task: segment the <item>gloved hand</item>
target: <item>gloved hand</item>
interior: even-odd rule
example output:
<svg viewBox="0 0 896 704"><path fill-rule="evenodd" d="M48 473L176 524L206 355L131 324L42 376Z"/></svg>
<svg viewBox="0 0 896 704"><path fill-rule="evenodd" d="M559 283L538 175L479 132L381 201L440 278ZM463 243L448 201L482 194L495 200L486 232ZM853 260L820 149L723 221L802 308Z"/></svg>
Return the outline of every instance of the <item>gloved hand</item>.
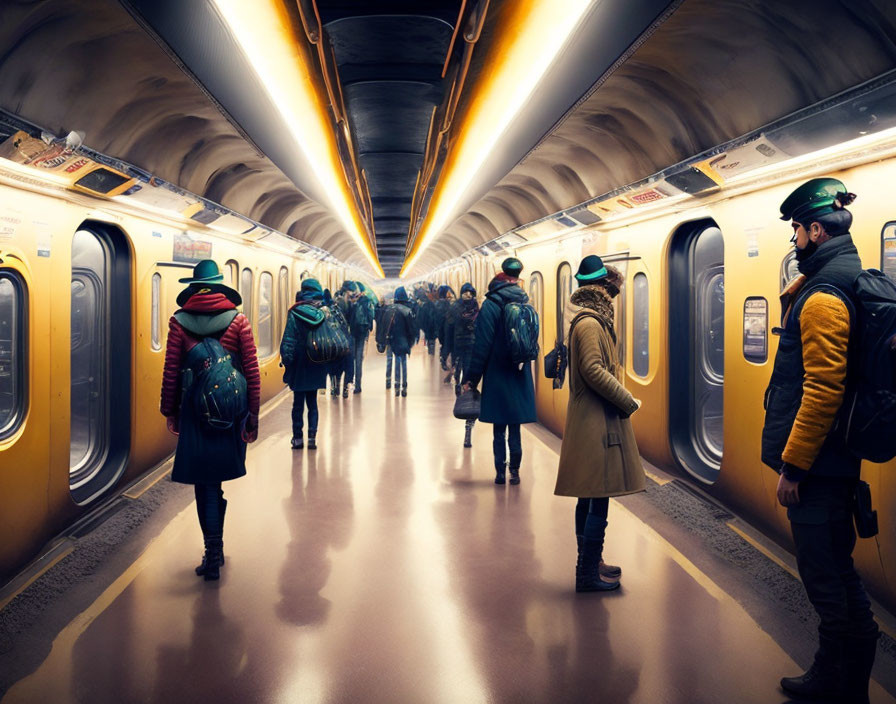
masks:
<svg viewBox="0 0 896 704"><path fill-rule="evenodd" d="M258 416L255 414L249 413L244 421L241 433L241 437L244 442L251 443L257 440L258 432Z"/></svg>
<svg viewBox="0 0 896 704"><path fill-rule="evenodd" d="M167 416L166 419L167 427L170 432L175 435L179 435L179 421L177 416Z"/></svg>

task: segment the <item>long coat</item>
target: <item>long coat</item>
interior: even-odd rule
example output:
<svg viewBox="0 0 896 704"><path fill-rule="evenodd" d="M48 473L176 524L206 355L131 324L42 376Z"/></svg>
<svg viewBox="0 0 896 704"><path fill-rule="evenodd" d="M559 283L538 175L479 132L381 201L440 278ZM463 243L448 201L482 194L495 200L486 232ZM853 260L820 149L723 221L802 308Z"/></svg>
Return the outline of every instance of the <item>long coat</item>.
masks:
<svg viewBox="0 0 896 704"><path fill-rule="evenodd" d="M518 285L495 277L491 284L476 321L472 357L463 381L475 385L483 379L480 421L497 424L518 424L536 422L534 383L530 364L524 364L522 369L511 361L502 321L503 305L512 301L524 303L528 301L526 294Z"/></svg>
<svg viewBox="0 0 896 704"><path fill-rule="evenodd" d="M297 308L301 305L312 305L316 307L322 307L321 303L304 300L290 308L280 347L280 353L285 369L283 380L293 392L304 392L326 388L326 376L332 365L327 363L316 363L310 360L307 354L307 338L310 326L300 318ZM331 314L325 309L326 314Z"/></svg>
<svg viewBox="0 0 896 704"><path fill-rule="evenodd" d="M555 491L556 495L589 498L617 496L643 491L645 487L645 475L629 417L638 407L635 400L619 381L619 368L615 342L609 331L612 327L612 319L602 323L598 312L589 307L577 307L570 312L586 315L576 323L569 344L569 400ZM589 286L574 292L572 303L587 302Z"/></svg>

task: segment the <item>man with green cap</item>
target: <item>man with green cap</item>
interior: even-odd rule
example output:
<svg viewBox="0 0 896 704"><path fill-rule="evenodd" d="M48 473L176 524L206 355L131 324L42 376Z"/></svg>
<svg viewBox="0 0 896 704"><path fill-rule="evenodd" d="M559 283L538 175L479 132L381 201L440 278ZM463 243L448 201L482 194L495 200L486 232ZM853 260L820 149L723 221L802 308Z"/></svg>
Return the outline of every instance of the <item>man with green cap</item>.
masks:
<svg viewBox="0 0 896 704"><path fill-rule="evenodd" d="M861 461L848 450L841 434L832 431L843 401L847 383L853 284L863 267L849 231L853 217L846 208L855 198L838 179L817 177L801 185L781 204L781 219L790 220L800 275L782 293L782 332L765 401L766 414L762 437L762 461L780 473L777 491L778 502L787 507L800 575L809 598L819 616L819 646L812 665L802 676L782 678L781 686L788 693L811 699L838 697L850 702L868 702L867 688L879 633L870 608L870 603L851 559L856 537L852 514Z"/></svg>
<svg viewBox="0 0 896 704"><path fill-rule="evenodd" d="M511 303L526 304L529 298L518 283L523 266L519 259L510 256L502 264L502 272L492 280L476 320L472 356L464 377L464 388L468 389L483 381L480 421L493 424L493 449L496 474L495 484L506 484L505 472L509 468L511 484L519 484L522 453L520 424L537 422L535 406L534 385L530 364L515 364L511 358L510 348L503 330L505 306ZM509 467L506 465L509 448Z"/></svg>

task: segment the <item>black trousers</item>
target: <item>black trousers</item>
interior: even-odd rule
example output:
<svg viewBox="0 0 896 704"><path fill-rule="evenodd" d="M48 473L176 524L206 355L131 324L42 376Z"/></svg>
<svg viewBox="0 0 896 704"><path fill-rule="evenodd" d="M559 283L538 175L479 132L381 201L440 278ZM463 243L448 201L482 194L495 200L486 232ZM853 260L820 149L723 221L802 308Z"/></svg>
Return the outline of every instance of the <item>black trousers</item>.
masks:
<svg viewBox="0 0 896 704"><path fill-rule="evenodd" d="M820 618L819 632L822 639L837 639L868 636L877 632L869 600L852 560L852 554L856 541L852 512L856 485L856 479L817 477L810 476L799 484L800 503L788 509L799 572L808 597Z"/></svg>
<svg viewBox="0 0 896 704"><path fill-rule="evenodd" d="M512 424L508 425L494 424L493 429L493 444L494 460L496 468L503 468L507 457L507 449L506 445L509 445L510 467L514 468L518 468L521 463L522 454L521 435L521 428L520 424Z"/></svg>
<svg viewBox="0 0 896 704"><path fill-rule="evenodd" d="M222 483L199 483L194 485L194 490L199 521L204 537L213 540L221 540L223 535L224 514L226 502L223 498Z"/></svg>
<svg viewBox="0 0 896 704"><path fill-rule="evenodd" d="M319 417L319 413L317 395L317 390L312 390L308 391L295 391L292 409L292 417L293 435L297 437L301 436L303 431L305 406L307 406L308 412L308 419L309 433L316 434Z"/></svg>

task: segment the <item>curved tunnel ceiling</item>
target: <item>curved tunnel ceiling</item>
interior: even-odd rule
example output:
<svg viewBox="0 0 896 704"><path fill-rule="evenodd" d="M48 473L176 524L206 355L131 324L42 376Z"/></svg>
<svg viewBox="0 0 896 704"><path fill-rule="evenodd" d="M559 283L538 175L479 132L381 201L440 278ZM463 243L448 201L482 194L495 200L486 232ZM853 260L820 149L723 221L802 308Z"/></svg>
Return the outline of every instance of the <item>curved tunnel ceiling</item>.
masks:
<svg viewBox="0 0 896 704"><path fill-rule="evenodd" d="M798 3L770 3L759 0L723 3L712 0L685 0L653 34L582 101L512 170L431 242L409 275L421 275L443 263L512 229L652 175L715 146L737 138L803 108L876 77L896 67L896 4L879 0L864 0L847 4L834 0L819 0L808 7Z"/></svg>

